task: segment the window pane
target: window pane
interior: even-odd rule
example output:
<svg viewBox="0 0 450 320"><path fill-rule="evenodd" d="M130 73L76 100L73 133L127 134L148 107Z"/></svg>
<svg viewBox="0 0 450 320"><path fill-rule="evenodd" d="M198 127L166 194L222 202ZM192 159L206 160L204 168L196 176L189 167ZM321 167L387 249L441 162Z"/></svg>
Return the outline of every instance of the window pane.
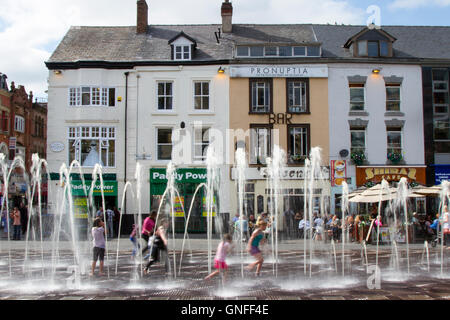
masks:
<svg viewBox="0 0 450 320"><path fill-rule="evenodd" d="M204 110L208 110L209 108L209 97L203 97L202 100L202 109Z"/></svg>
<svg viewBox="0 0 450 320"><path fill-rule="evenodd" d="M248 56L249 54L249 47L245 46L238 46L237 49L237 56Z"/></svg>
<svg viewBox="0 0 450 320"><path fill-rule="evenodd" d="M171 158L172 149L172 145L158 145L158 159L161 160L170 160Z"/></svg>
<svg viewBox="0 0 450 320"><path fill-rule="evenodd" d="M434 89L435 90L448 90L448 83L446 82L435 82L433 83Z"/></svg>
<svg viewBox="0 0 450 320"><path fill-rule="evenodd" d="M201 89L201 83L195 83L195 93L193 94L197 95L197 96L202 94L201 91L202 87Z"/></svg>
<svg viewBox="0 0 450 320"><path fill-rule="evenodd" d="M209 95L209 83L207 82L203 82L202 85L202 94L205 95Z"/></svg>
<svg viewBox="0 0 450 320"><path fill-rule="evenodd" d="M433 72L433 80L440 81L448 81L448 73L446 69L433 69L432 74Z"/></svg>
<svg viewBox="0 0 450 320"><path fill-rule="evenodd" d="M90 97L90 91L91 91L90 87L83 87L82 90L82 105L89 105L91 104Z"/></svg>
<svg viewBox="0 0 450 320"><path fill-rule="evenodd" d="M434 138L437 140L450 140L450 128L449 119L446 119L442 120L436 120L434 123Z"/></svg>
<svg viewBox="0 0 450 320"><path fill-rule="evenodd" d="M294 56L305 56L306 54L306 47L296 47L292 48L294 49Z"/></svg>
<svg viewBox="0 0 450 320"><path fill-rule="evenodd" d="M110 88L109 91L109 106L115 106L115 88Z"/></svg>
<svg viewBox="0 0 450 320"><path fill-rule="evenodd" d="M365 149L365 132L363 131L351 131L351 148L364 149Z"/></svg>
<svg viewBox="0 0 450 320"><path fill-rule="evenodd" d="M292 47L288 46L280 46L279 49L279 56L292 56Z"/></svg>
<svg viewBox="0 0 450 320"><path fill-rule="evenodd" d="M372 41L368 42L368 56L371 57L377 57L379 56L379 52L378 47L379 43L377 42L370 42Z"/></svg>
<svg viewBox="0 0 450 320"><path fill-rule="evenodd" d="M388 148L401 148L401 132L399 131L388 131L387 134L387 142Z"/></svg>
<svg viewBox="0 0 450 320"><path fill-rule="evenodd" d="M159 98L158 99L158 109L160 110L164 110L165 108L165 98L161 97Z"/></svg>
<svg viewBox="0 0 450 320"><path fill-rule="evenodd" d="M170 82L166 83L165 84L166 93L164 94L171 96L172 94L172 83Z"/></svg>
<svg viewBox="0 0 450 320"><path fill-rule="evenodd" d="M448 93L446 92L434 92L434 103L437 104L448 104Z"/></svg>
<svg viewBox="0 0 450 320"><path fill-rule="evenodd" d="M158 143L171 143L172 141L172 136L171 138L172 133L172 129L158 129Z"/></svg>
<svg viewBox="0 0 450 320"><path fill-rule="evenodd" d="M388 42L384 41L380 41L380 55L385 57L389 55L389 51Z"/></svg>
<svg viewBox="0 0 450 320"><path fill-rule="evenodd" d="M173 101L172 97L168 97L164 99L166 99L166 109L168 110L172 110L172 99Z"/></svg>
<svg viewBox="0 0 450 320"><path fill-rule="evenodd" d="M264 55L264 47L259 47L260 46L256 47L250 47L250 56L257 56L259 57Z"/></svg>
<svg viewBox="0 0 450 320"><path fill-rule="evenodd" d="M202 107L202 98L200 97L195 97L194 100L194 108L197 109L201 109Z"/></svg>
<svg viewBox="0 0 450 320"><path fill-rule="evenodd" d="M350 88L350 110L355 111L359 111L364 110L364 88Z"/></svg>
<svg viewBox="0 0 450 320"><path fill-rule="evenodd" d="M358 55L361 56L367 56L367 41L359 41L358 44Z"/></svg>
<svg viewBox="0 0 450 320"><path fill-rule="evenodd" d="M87 139L85 140L81 140L81 158L82 166L92 167L96 165L98 163L102 165L104 164L100 161L99 142L98 140L93 140Z"/></svg>
<svg viewBox="0 0 450 320"><path fill-rule="evenodd" d="M309 46L308 49L308 53L307 51L308 56L320 56L320 47L314 46Z"/></svg>
<svg viewBox="0 0 450 320"><path fill-rule="evenodd" d="M277 56L277 47L265 47L265 56Z"/></svg>
<svg viewBox="0 0 450 320"><path fill-rule="evenodd" d="M165 91L164 83L158 83L158 95L164 95Z"/></svg>

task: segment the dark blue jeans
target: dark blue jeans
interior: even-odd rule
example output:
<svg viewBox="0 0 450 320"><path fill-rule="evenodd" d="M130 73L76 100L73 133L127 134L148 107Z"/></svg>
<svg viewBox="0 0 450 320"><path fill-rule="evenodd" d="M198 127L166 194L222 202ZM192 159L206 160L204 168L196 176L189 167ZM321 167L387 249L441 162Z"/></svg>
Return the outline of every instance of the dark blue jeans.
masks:
<svg viewBox="0 0 450 320"><path fill-rule="evenodd" d="M21 238L21 225L14 225L13 228L13 240L20 240Z"/></svg>

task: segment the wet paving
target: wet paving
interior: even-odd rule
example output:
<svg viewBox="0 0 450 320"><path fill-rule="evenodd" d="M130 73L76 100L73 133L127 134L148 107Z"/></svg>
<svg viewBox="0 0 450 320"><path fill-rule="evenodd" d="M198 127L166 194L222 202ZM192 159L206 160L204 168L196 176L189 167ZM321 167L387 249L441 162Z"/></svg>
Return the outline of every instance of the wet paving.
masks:
<svg viewBox="0 0 450 320"><path fill-rule="evenodd" d="M305 256L302 250L278 251L278 260L269 252L265 252L265 260L260 277L242 268L254 260L246 253L236 253L228 258L229 270L226 283L222 284L220 275L208 281L202 280L208 273L208 251L191 251L180 256L180 252L176 252L175 263L177 271L175 275L172 271L174 267L173 252L169 252L170 269L166 272L165 263L159 263L152 266L149 274L143 275L139 256L136 260L131 259L129 251L119 252L117 261L117 252L110 251L105 262L105 276L89 276L90 254L80 256L81 269L73 267L75 258L71 251L61 251L58 260L52 258L52 253L30 250L25 253L22 249L0 253L0 299L5 300L182 300L434 300L441 299L450 300L450 250L444 250L444 264L441 270L441 252L436 247L427 258L422 249L413 249L409 251L409 274L405 250L400 251L399 258L400 272L394 270L391 249L387 247L380 250L378 257L381 280L377 283L375 275L376 252L373 247L368 250L367 257L369 264L365 265L365 256L361 250L346 250L342 261L342 252L338 248L335 257L330 250L316 251L311 257L309 250Z"/></svg>

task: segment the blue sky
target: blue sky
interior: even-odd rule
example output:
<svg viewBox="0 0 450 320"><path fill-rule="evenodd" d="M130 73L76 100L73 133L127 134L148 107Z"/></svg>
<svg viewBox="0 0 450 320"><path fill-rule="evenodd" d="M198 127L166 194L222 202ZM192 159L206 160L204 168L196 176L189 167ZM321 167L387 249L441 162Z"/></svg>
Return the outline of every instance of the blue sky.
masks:
<svg viewBox="0 0 450 320"><path fill-rule="evenodd" d="M27 91L33 90L35 96L46 97L48 71L44 64L70 27L74 25L134 25L136 20L136 0L40 0L36 1L24 0L0 0L0 72L8 74L8 81L24 85ZM450 0L322 0L318 1L306 0L232 0L234 10L233 23L270 23L274 24L293 23L337 23L365 25L370 14L365 11L370 5L377 5L381 10L381 25L431 25L450 26ZM149 24L208 24L221 22L220 7L223 0L149 0Z"/></svg>

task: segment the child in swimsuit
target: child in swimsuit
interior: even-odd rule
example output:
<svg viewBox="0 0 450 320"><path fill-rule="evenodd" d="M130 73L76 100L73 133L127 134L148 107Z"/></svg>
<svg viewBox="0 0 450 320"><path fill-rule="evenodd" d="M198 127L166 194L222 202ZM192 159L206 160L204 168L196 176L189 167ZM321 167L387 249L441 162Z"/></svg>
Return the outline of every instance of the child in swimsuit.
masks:
<svg viewBox="0 0 450 320"><path fill-rule="evenodd" d="M226 259L227 254L232 250L232 236L229 234L225 234L223 237L223 241L219 243L214 261L214 265L216 269L215 271L210 274L206 277L205 276L205 280L208 280L220 273L221 270L224 271L223 276L223 282L227 281L226 280L226 276L228 268L228 266L225 261Z"/></svg>
<svg viewBox="0 0 450 320"><path fill-rule="evenodd" d="M247 251L257 260L249 265L245 268L250 271L257 265L256 272L256 276L259 276L262 266L264 260L260 248L259 250L259 245L265 241L263 232L267 227L267 222L261 220L257 229L253 233L249 241Z"/></svg>

